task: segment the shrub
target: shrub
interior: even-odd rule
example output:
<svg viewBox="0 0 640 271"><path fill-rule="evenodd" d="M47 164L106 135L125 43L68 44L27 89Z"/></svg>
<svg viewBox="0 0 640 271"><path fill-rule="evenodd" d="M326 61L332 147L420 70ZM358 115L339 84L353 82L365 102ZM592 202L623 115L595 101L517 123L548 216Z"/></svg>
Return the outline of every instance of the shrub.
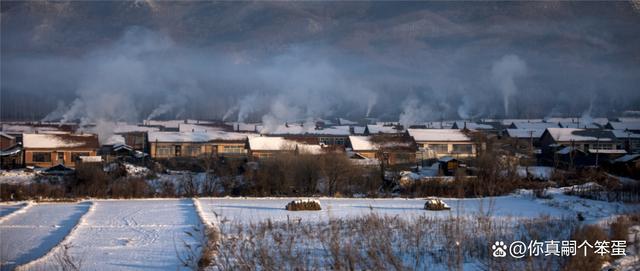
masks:
<svg viewBox="0 0 640 271"><path fill-rule="evenodd" d="M601 256L594 253L594 248L588 248L585 256L584 252L580 249L575 256L571 257L563 269L564 270L599 271L606 260L607 255ZM598 240L608 240L609 238L605 231L599 227L594 225L589 225L582 227L575 230L572 235L571 240L575 240L578 245L583 243L585 241L592 245Z"/></svg>
<svg viewBox="0 0 640 271"><path fill-rule="evenodd" d="M285 209L289 211L316 211L321 210L321 206L319 201L315 200L307 199L303 199L301 200L297 200L290 202L286 205Z"/></svg>

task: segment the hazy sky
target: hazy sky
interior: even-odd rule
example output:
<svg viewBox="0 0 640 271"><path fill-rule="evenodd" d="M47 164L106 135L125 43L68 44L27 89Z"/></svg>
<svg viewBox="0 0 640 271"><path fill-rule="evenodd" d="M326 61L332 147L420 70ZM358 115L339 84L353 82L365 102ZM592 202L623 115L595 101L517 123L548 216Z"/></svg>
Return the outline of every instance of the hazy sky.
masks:
<svg viewBox="0 0 640 271"><path fill-rule="evenodd" d="M640 109L640 5L628 2L516 2L476 3L454 2L326 2L162 2L144 1L12 2L2 1L1 6L1 119L65 119L137 121L148 118L223 118L230 120L276 121L341 116L357 120L368 115L408 123L444 118L511 117L536 117L589 114L594 115L614 115L626 109Z"/></svg>

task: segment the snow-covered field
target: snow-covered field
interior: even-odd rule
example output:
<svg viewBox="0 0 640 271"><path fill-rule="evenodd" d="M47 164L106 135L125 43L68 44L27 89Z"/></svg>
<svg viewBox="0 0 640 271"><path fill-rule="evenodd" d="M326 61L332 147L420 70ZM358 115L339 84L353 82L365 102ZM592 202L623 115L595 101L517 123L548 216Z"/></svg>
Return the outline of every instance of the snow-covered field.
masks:
<svg viewBox="0 0 640 271"><path fill-rule="evenodd" d="M423 210L425 199L365 199L319 198L322 207L322 211L300 211L292 212L284 210L285 204L297 198L203 198L199 199L206 217L210 221L216 221L213 213L217 214L220 220L224 220L232 224L243 224L255 223L269 219L273 221L284 221L289 220L306 222L327 221L332 218L344 218L365 215L373 212L382 215L397 216L408 218L426 215L431 216L439 216L474 215L479 213L486 214L496 217L537 217L542 215L559 216L557 217L574 215L566 209L554 208L526 196L515 195L502 197L469 199L444 199L447 204L451 206L451 211L427 211Z"/></svg>
<svg viewBox="0 0 640 271"><path fill-rule="evenodd" d="M42 256L58 244L68 234L84 213L89 209L90 203L85 202L81 203L39 204L32 204L10 214L0 222L0 257L2 270L9 270L18 265L26 263ZM2 205L3 213L6 208L12 208L15 206L10 206Z"/></svg>
<svg viewBox="0 0 640 271"><path fill-rule="evenodd" d="M578 212L584 213L587 223L599 223L607 220L619 213L640 210L640 205L595 201L562 194L566 189L550 189L548 199L533 198L531 191L524 191L506 196L478 199L442 199L451 207L451 211L424 211L425 199L370 199L318 198L322 206L322 211L285 211L285 204L298 198L215 198L181 199L111 200L93 200L76 203L24 203L0 204L0 230L2 270L9 270L19 265L25 270L47 270L58 263L64 246L72 259L81 264L82 270L170 270L183 268L177 255L186 255L185 241L191 244L197 242L186 234L202 226L194 202L200 206L204 220L216 224L223 222L227 225L246 225L267 220L311 223L328 221L332 218L351 218L374 213L381 215L409 219L424 217L472 216L481 213L497 219L512 221L543 216L560 217L575 219Z"/></svg>
<svg viewBox="0 0 640 271"><path fill-rule="evenodd" d="M71 256L81 262L82 270L175 270L180 268L181 264L177 254L184 255L185 251L183 240L193 244L192 240L185 232L192 231L194 227L199 227L200 223L191 199L164 199L162 200L96 200L92 209L73 233L64 242L71 245L69 251ZM30 264L24 269L33 270L45 270L51 263L55 264L55 259L51 255L39 261Z"/></svg>

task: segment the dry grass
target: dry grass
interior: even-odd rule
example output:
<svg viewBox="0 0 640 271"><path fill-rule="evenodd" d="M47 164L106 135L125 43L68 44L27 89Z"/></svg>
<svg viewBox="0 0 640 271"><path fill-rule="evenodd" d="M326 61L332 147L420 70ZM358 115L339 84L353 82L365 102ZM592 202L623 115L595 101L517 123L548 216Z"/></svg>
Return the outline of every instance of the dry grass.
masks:
<svg viewBox="0 0 640 271"><path fill-rule="evenodd" d="M221 270L393 270L462 269L463 265L470 263L478 269L501 270L531 269L531 265L548 270L547 266L560 266L561 262L555 262L547 257L533 257L526 260L500 259L491 258L490 245L497 240L511 241L534 238L541 240L566 240L575 226L575 219L556 219L545 217L530 219L516 219L512 218L496 219L484 217L455 217L439 218L424 216L413 219L406 219L395 216L381 216L373 214L360 217L347 219L335 219L327 222L309 223L298 221L274 222L269 220L256 224L245 225L231 224L223 224L219 250L213 265Z"/></svg>
<svg viewBox="0 0 640 271"><path fill-rule="evenodd" d="M293 201L288 203L285 207L286 210L291 211L317 211L322 209L320 203L316 201L308 200L296 200L298 201Z"/></svg>

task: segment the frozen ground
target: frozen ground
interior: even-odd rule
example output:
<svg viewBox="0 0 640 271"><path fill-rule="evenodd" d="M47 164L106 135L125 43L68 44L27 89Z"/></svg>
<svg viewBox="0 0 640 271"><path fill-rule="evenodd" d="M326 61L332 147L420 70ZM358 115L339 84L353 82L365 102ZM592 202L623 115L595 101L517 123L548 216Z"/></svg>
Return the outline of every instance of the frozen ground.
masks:
<svg viewBox="0 0 640 271"><path fill-rule="evenodd" d="M177 255L184 255L185 249L182 240L192 243L190 238L184 233L200 225L199 219L195 211L192 200L188 199L165 199L161 200L95 200L93 209L65 242L71 245L69 252L72 257L81 261L82 270L178 270L182 268ZM41 261L29 265L27 269L32 270L44 270L56 261L50 256Z"/></svg>
<svg viewBox="0 0 640 271"><path fill-rule="evenodd" d="M89 209L90 203L66 203L62 204L33 204L26 208L16 211L0 222L0 258L2 270L10 270L17 265L26 263L42 256L59 243L71 230L80 218ZM4 213L5 205L1 205Z"/></svg>

